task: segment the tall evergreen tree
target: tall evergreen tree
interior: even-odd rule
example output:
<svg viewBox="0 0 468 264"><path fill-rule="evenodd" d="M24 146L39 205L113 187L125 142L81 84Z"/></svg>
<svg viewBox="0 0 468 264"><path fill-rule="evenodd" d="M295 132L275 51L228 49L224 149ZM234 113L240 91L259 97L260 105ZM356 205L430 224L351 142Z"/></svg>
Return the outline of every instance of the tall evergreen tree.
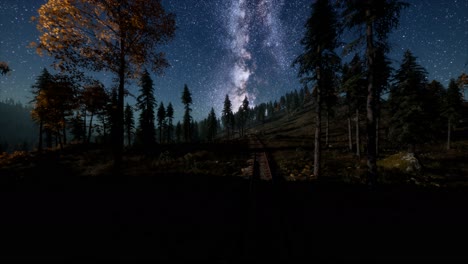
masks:
<svg viewBox="0 0 468 264"><path fill-rule="evenodd" d="M78 88L75 83L77 82L73 77L63 74L57 74L56 77L57 89L55 93L55 98L56 106L58 110L59 114L59 120L57 129L59 138L63 144L67 144L67 120L73 115L73 111L80 107L77 98L77 94Z"/></svg>
<svg viewBox="0 0 468 264"><path fill-rule="evenodd" d="M388 40L388 36L391 31L399 25L399 18L401 10L409 5L404 2L396 0L340 0L339 2L344 8L343 16L345 24L348 28L359 28L364 30L365 35L354 41L347 47L354 48L360 43L365 42L366 58L366 64L368 72L367 77L367 137L367 152L368 178L369 184L374 185L377 179L377 152L376 154L377 120L376 109L378 98L378 89L376 86L376 77L377 73L376 64L376 53L378 49L389 50Z"/></svg>
<svg viewBox="0 0 468 264"><path fill-rule="evenodd" d="M259 105L256 108L256 118L255 118L258 123L263 124L264 124L266 116L267 106L267 104L263 103Z"/></svg>
<svg viewBox="0 0 468 264"><path fill-rule="evenodd" d="M374 84L376 91L375 113L376 127L376 135L375 139L376 157L380 156L379 155L379 137L380 124L382 109L382 95L388 91L390 86L390 79L394 69L391 66L391 62L387 56L383 47L377 47L375 54L374 68L375 66L374 77Z"/></svg>
<svg viewBox="0 0 468 264"><path fill-rule="evenodd" d="M127 143L130 147L132 144L132 137L134 133L135 125L134 116L134 112L132 106L131 106L127 103L125 108L124 117L124 125L127 138Z"/></svg>
<svg viewBox="0 0 468 264"><path fill-rule="evenodd" d="M183 128L182 130L182 125L179 120L176 125L175 130L176 141L179 143L181 142L182 138Z"/></svg>
<svg viewBox="0 0 468 264"><path fill-rule="evenodd" d="M32 87L32 91L34 98L32 101L34 107L31 113L32 117L35 122L39 123L39 132L38 151L42 151L43 147L43 141L44 123L47 117L47 111L48 103L45 96L46 92L53 84L53 77L45 67L37 78L35 83Z"/></svg>
<svg viewBox="0 0 468 264"><path fill-rule="evenodd" d="M417 144L427 140L431 134L429 133L431 118L427 115L425 102L423 101L427 83L426 79L427 73L425 69L416 62L416 58L408 49L404 54L403 60L400 67L396 72L395 77L395 86L391 89L389 101L392 116L390 120L390 135L392 139L401 144L408 146L408 150L414 153Z"/></svg>
<svg viewBox="0 0 468 264"><path fill-rule="evenodd" d="M306 31L301 43L305 51L294 60L293 65L299 65L299 71L298 75L302 78L302 82L306 85L311 82L315 82L316 92L316 117L314 161L314 176L320 177L321 139L322 96L327 93L326 89L329 87L331 72L336 71L340 61L339 57L336 55L335 50L338 46L338 30L339 26L337 16L329 0L317 0L312 5L312 12L305 25Z"/></svg>
<svg viewBox="0 0 468 264"><path fill-rule="evenodd" d="M446 124L446 120L442 113L444 109L444 100L446 96L446 88L438 81L434 80L426 85L426 90L422 99L425 103L426 107L426 112L429 117L431 117L430 128L428 132L432 132L432 139L436 140L441 138L445 133Z"/></svg>
<svg viewBox="0 0 468 264"><path fill-rule="evenodd" d="M159 142L162 143L163 143L164 133L164 129L166 117L166 111L163 102L161 102L158 109L157 116L159 131Z"/></svg>
<svg viewBox="0 0 468 264"><path fill-rule="evenodd" d="M245 96L244 100L243 100L238 112L238 124L240 131L240 136L244 136L244 132L246 125L247 124L250 110L249 107L249 102L247 96Z"/></svg>
<svg viewBox="0 0 468 264"><path fill-rule="evenodd" d="M458 123L457 122L461 115L462 106L463 100L463 96L460 90L461 87L456 83L455 79L451 79L444 99L443 114L447 119L447 150L451 149L451 128Z"/></svg>
<svg viewBox="0 0 468 264"><path fill-rule="evenodd" d="M192 110L190 106L192 103L192 97L187 85L185 84L181 99L185 109L183 120L183 128L184 138L185 142L189 142L191 140L192 136L192 128L191 130L192 124L192 118L190 114L191 110Z"/></svg>
<svg viewBox="0 0 468 264"><path fill-rule="evenodd" d="M230 131L233 131L234 127L233 125L234 115L232 111L232 104L227 93L224 101L224 105L222 113L222 122L225 129L227 133L227 137L229 140L230 136Z"/></svg>
<svg viewBox="0 0 468 264"><path fill-rule="evenodd" d="M190 126L191 136L190 141L192 142L196 142L200 139L199 130L199 125L197 121L192 120Z"/></svg>
<svg viewBox="0 0 468 264"><path fill-rule="evenodd" d="M209 141L213 141L217 133L217 120L214 108L211 108L211 110L208 116L207 121L207 137Z"/></svg>
<svg viewBox="0 0 468 264"><path fill-rule="evenodd" d="M154 145L155 141L155 115L154 110L156 106L156 100L154 96L154 91L153 82L148 71L144 71L143 75L141 76L140 83L140 94L137 98L137 106L140 111L139 123L140 141L145 148L150 148Z"/></svg>
<svg viewBox="0 0 468 264"><path fill-rule="evenodd" d="M172 104L173 103L169 103L166 110L167 124L167 141L169 144L172 140L173 126L174 110Z"/></svg>
<svg viewBox="0 0 468 264"><path fill-rule="evenodd" d="M355 124L356 156L360 157L361 155L360 149L361 144L360 139L360 114L365 107L366 101L366 79L364 67L363 62L357 53L353 58L349 64L345 64L343 68L342 85L343 90L346 95L346 102L348 106L349 111L348 116L348 129L349 141L351 141L351 116L353 112L355 115Z"/></svg>

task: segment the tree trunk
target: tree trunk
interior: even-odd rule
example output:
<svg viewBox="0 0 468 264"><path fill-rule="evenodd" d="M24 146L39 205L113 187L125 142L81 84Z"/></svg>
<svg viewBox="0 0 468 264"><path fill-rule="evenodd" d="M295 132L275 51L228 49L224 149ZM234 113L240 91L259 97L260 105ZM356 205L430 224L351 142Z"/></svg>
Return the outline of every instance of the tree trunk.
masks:
<svg viewBox="0 0 468 264"><path fill-rule="evenodd" d="M376 184L377 178L377 169L376 144L376 121L375 123L376 90L374 84L374 56L373 33L373 27L371 17L371 11L368 9L366 12L367 23L366 34L367 49L366 50L367 61L368 71L368 84L367 107L367 154L368 176L368 183L372 186Z"/></svg>
<svg viewBox="0 0 468 264"><path fill-rule="evenodd" d="M320 172L321 144L321 98L320 77L320 67L317 67L316 72L317 70L317 83L316 114L316 118L315 137L314 141L315 145L314 152L314 176L318 178L319 176L320 178Z"/></svg>
<svg viewBox="0 0 468 264"><path fill-rule="evenodd" d="M66 129L66 121L65 114L62 110L62 119L63 125L62 129L63 139L63 144L65 145L67 144Z"/></svg>
<svg viewBox="0 0 468 264"><path fill-rule="evenodd" d="M315 135L314 162L314 173L315 177L319 177L320 175L320 158L321 154L320 147L321 149L320 143L321 129L321 107L319 103L317 103L321 101L318 98L317 102L316 111L316 122Z"/></svg>
<svg viewBox="0 0 468 264"><path fill-rule="evenodd" d="M167 143L170 143L171 139L171 135L170 132L171 134L171 129L170 124L168 124L167 129Z"/></svg>
<svg viewBox="0 0 468 264"><path fill-rule="evenodd" d="M128 127L127 132L127 143L129 147L131 144L131 131Z"/></svg>
<svg viewBox="0 0 468 264"><path fill-rule="evenodd" d="M63 142L61 134L59 129L57 129L57 136L60 149L63 150Z"/></svg>
<svg viewBox="0 0 468 264"><path fill-rule="evenodd" d="M355 120L356 124L356 156L360 158L361 157L360 148L360 128L359 121L360 123L359 114L359 109L356 109L356 116Z"/></svg>
<svg viewBox="0 0 468 264"><path fill-rule="evenodd" d="M162 132L162 124L159 124L159 140L160 144L164 143L162 141L162 135L163 137Z"/></svg>
<svg viewBox="0 0 468 264"><path fill-rule="evenodd" d="M348 123L348 142L349 150L352 151L352 134L351 119L349 115L348 115L347 119Z"/></svg>
<svg viewBox="0 0 468 264"><path fill-rule="evenodd" d="M126 64L125 55L124 51L125 45L124 37L122 35L120 41L120 45L121 53L120 51L119 72L119 82L117 98L117 107L116 116L114 120L116 122L115 126L113 147L114 157L114 166L116 167L120 166L122 160L123 148L124 130L123 126L124 106L125 76Z"/></svg>
<svg viewBox="0 0 468 264"><path fill-rule="evenodd" d="M451 136L451 120L449 117L448 122L448 126L447 141L447 150L450 150Z"/></svg>
<svg viewBox="0 0 468 264"><path fill-rule="evenodd" d="M326 136L325 140L326 144L325 143L327 149L329 146L329 113L327 108L326 117L326 133L325 131Z"/></svg>
<svg viewBox="0 0 468 264"><path fill-rule="evenodd" d="M376 157L378 157L379 153L379 124L380 118L376 118L376 142L375 140L376 144L376 150L375 148L376 153Z"/></svg>
<svg viewBox="0 0 468 264"><path fill-rule="evenodd" d="M46 129L46 147L48 148L52 148L53 141L52 134L51 130L50 129Z"/></svg>
<svg viewBox="0 0 468 264"><path fill-rule="evenodd" d="M88 110L84 109L83 118L83 143L86 143L87 135L86 126L87 128L87 122L86 118L87 116L86 111Z"/></svg>
<svg viewBox="0 0 468 264"><path fill-rule="evenodd" d="M90 142L92 131L92 123L94 114L92 111L90 118L89 126L88 131L87 143L89 144Z"/></svg>
<svg viewBox="0 0 468 264"><path fill-rule="evenodd" d="M42 152L43 146L43 122L41 118L39 126L39 136L38 151L41 152Z"/></svg>
<svg viewBox="0 0 468 264"><path fill-rule="evenodd" d="M56 148L60 146L61 146L61 141L59 129L57 129L54 131L55 137L55 146Z"/></svg>
<svg viewBox="0 0 468 264"><path fill-rule="evenodd" d="M62 129L63 138L63 142L65 146L67 143L66 129L65 120L64 121L64 125Z"/></svg>

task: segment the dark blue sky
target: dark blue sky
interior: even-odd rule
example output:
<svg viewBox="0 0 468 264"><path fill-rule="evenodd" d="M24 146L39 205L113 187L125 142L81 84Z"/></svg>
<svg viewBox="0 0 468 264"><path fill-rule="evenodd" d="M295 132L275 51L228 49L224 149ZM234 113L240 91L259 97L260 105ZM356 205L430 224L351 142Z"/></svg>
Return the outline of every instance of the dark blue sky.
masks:
<svg viewBox="0 0 468 264"><path fill-rule="evenodd" d="M168 46L162 48L167 54L171 67L166 70L164 76L153 76L157 101L167 103L172 102L175 108L176 120L182 116L181 94L185 83L193 94L193 115L197 120L206 117L211 107L220 113L225 95L229 95L236 107L246 95L254 105L276 99L283 94L301 87L297 75L297 69L290 67L292 61L303 50L299 43L304 31L304 24L310 14L310 0L163 0L166 11L175 13L177 26L176 37ZM397 68L405 50L409 49L418 57L418 61L429 73L429 80L435 79L447 85L450 78L456 78L463 72L467 72L468 54L468 0L439 1L435 0L416 0L408 2L412 5L401 13L400 27L391 34L392 51L390 57ZM38 33L30 19L45 0L0 0L0 61L7 61L13 70L8 76L0 76L0 101L9 98L25 103L31 99L30 88L44 66L51 70L49 58L37 55L34 50L26 48L30 42L37 41ZM97 77L110 88L113 77L98 73ZM135 82L130 87L130 91L137 95L138 88ZM128 102L134 104L134 99L127 98Z"/></svg>

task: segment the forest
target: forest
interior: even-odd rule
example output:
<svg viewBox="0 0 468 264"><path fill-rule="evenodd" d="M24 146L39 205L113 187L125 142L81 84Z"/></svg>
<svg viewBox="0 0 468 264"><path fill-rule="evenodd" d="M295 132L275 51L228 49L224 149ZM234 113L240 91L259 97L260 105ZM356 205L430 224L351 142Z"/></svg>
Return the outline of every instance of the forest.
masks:
<svg viewBox="0 0 468 264"><path fill-rule="evenodd" d="M64 202L52 201L50 196L43 195L30 204L19 198L20 207L31 210L38 205L44 214L57 215L58 208L65 211L59 218L72 223L77 215L89 223L91 215L111 225L100 232L98 225L78 228L71 236L82 242L86 236L99 237L86 245L86 250L106 258L111 256L168 259L209 259L239 261L255 259L291 259L306 257L349 259L384 259L390 256L395 260L468 257L460 248L466 242L446 243L449 229L461 237L467 230L460 224L468 219L463 212L466 208L468 180L468 103L464 94L468 88L468 75L462 70L444 86L439 80L429 80L427 71L412 51L407 49L395 68L388 57L391 47L387 36L399 26L399 15L410 5L398 0L366 1L314 1L301 41L303 52L291 61L291 66L296 67L301 86L271 101L252 104L246 96L238 109L233 109L232 99L226 94L221 113L217 115L213 106L204 119L195 120L191 114L194 107L190 83L178 88L183 109L178 109L161 94L156 94L150 72L163 73L170 63L158 48L171 42L177 29L175 16L165 11L160 1L58 1L48 0L33 19L41 34L38 42L31 44L38 52L53 57L55 74L46 65L31 86L31 102L26 106L8 99L0 103L0 177L3 190L15 190L26 196L36 192L64 194ZM87 72L107 71L115 75L115 85L106 88L100 80L88 77ZM55 251L31 246L28 257L57 255ZM46 232L19 228L21 234L42 236ZM11 73L8 63L0 62L0 77ZM52 227L51 235L57 240L69 240L58 230ZM138 84L138 94L131 95L127 88L130 81ZM64 254L78 254L75 250L53 243ZM156 256L144 250L146 241L157 248ZM345 42L344 32L358 32L355 39ZM99 241L106 241L112 249L99 249ZM364 252L353 240L363 237ZM308 238L314 232L323 243ZM127 100L132 95L137 103L131 106ZM420 224L409 231L406 223ZM180 120L174 119L179 110L184 115ZM32 217L27 209L20 217ZM309 255L308 246L318 249Z"/></svg>

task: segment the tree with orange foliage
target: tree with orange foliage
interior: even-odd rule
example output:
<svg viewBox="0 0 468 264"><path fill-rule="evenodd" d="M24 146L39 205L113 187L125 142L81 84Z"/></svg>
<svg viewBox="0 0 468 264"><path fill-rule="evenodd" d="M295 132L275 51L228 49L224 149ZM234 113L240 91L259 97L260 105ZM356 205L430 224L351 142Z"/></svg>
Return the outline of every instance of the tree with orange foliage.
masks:
<svg viewBox="0 0 468 264"><path fill-rule="evenodd" d="M79 72L83 69L95 71L110 71L118 77L119 83L117 94L115 127L114 152L114 162L117 166L121 161L124 142L124 101L125 83L131 78L137 78L141 73L144 66L150 66L154 72L162 74L164 69L169 65L164 53L157 50L158 46L166 44L173 38L176 27L175 22L175 16L171 13L166 13L160 0L149 1L145 0L49 0L38 9L38 16L32 19L37 22L37 27L40 32L39 43L32 43L39 54L47 53L55 59L55 67L63 71Z"/></svg>
<svg viewBox="0 0 468 264"><path fill-rule="evenodd" d="M0 74L3 75L4 75L11 71L11 70L6 62L0 61Z"/></svg>

